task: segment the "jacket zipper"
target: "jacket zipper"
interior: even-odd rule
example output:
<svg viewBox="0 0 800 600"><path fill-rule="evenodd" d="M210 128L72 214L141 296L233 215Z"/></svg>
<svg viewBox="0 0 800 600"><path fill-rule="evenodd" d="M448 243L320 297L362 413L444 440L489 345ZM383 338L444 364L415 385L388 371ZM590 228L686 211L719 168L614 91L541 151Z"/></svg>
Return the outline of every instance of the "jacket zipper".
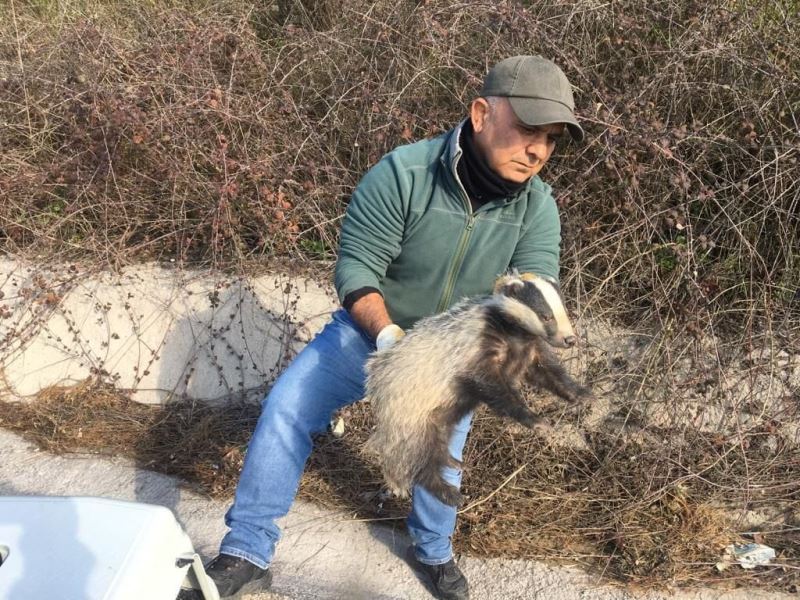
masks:
<svg viewBox="0 0 800 600"><path fill-rule="evenodd" d="M471 208L467 193L459 179L454 167L452 172L455 180L457 182L461 198L467 211L467 220L465 228L461 235L454 260L446 281L446 285L438 307L437 308L437 313L445 310L449 304L454 288L457 275L460 270L472 232L476 218Z"/></svg>
<svg viewBox="0 0 800 600"><path fill-rule="evenodd" d="M450 301L454 288L455 281L457 274L460 270L466 250L475 222L475 217L470 214L464 231L460 239L458 249L453 264L452 268L447 279L447 283L441 300L437 312L441 312L445 310Z"/></svg>

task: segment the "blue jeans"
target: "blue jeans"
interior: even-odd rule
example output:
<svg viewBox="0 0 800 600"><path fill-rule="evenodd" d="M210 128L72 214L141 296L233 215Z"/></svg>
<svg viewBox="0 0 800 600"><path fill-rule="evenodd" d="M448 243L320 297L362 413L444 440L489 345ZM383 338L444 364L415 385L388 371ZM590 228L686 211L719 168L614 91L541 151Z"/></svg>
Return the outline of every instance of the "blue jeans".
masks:
<svg viewBox="0 0 800 600"><path fill-rule="evenodd" d="M222 540L220 552L246 559L263 569L271 563L281 533L274 520L287 514L296 495L301 475L312 449L312 436L325 431L335 411L362 398L364 394L365 362L369 354L375 351L374 341L353 321L345 310L338 310L322 331L307 345L278 379L262 405L262 411L248 448L233 504L224 518L230 530ZM456 523L456 508L442 503L418 485L412 492L412 507L407 523L418 561L429 564L443 564L452 558L451 537ZM449 448L453 457L460 460L471 421L471 413L456 426ZM458 488L461 481L461 470L446 468L442 476Z"/></svg>

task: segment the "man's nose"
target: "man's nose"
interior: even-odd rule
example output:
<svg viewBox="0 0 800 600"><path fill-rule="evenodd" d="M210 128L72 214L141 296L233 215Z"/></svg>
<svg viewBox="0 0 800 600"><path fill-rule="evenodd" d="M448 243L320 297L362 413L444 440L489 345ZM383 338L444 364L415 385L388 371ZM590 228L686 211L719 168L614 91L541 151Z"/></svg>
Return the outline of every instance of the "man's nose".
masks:
<svg viewBox="0 0 800 600"><path fill-rule="evenodd" d="M541 133L543 134L538 134L529 141L526 150L529 155L539 160L543 160L547 155L547 133Z"/></svg>

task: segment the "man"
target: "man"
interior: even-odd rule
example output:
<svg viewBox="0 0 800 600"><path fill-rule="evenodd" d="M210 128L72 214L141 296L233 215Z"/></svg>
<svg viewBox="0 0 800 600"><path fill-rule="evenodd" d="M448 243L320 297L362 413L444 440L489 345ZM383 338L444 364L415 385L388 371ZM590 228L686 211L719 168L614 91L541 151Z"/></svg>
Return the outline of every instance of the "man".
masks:
<svg viewBox="0 0 800 600"><path fill-rule="evenodd" d="M334 411L363 397L364 363L370 353L392 345L418 318L445 310L460 298L491 292L495 278L512 268L557 280L560 236L559 215L549 187L536 176L551 156L557 140L567 133L577 142L584 137L575 117L570 83L556 64L537 56L518 56L502 61L488 73L480 97L472 102L468 118L444 136L398 148L386 156L366 174L353 194L343 225L335 278L336 288L344 308L334 313L331 321L301 352L274 385L266 400L248 450L234 502L225 518L230 530L221 543L220 554L207 567L223 598L271 583L269 568L280 533L274 521L288 512L312 446L312 436L325 430ZM453 559L451 541L457 510L438 501L422 487L413 490L412 507L407 523L413 543L412 566L427 576L439 599L468 599L468 583ZM449 450L459 460L470 424L471 414L457 426ZM460 472L450 468L444 477L459 487Z"/></svg>

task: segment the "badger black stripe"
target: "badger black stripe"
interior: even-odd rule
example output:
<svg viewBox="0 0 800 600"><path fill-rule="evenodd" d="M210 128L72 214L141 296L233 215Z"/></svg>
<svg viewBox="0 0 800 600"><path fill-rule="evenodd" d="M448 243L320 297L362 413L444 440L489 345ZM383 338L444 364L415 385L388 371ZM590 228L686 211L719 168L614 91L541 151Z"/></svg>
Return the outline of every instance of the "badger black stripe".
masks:
<svg viewBox="0 0 800 600"><path fill-rule="evenodd" d="M538 286L532 282L526 282L526 284L515 289L511 297L513 297L532 309L542 320L548 320L554 317L552 308L547 301Z"/></svg>
<svg viewBox="0 0 800 600"><path fill-rule="evenodd" d="M528 331L519 326L519 322L512 316L505 313L501 306L494 305L490 305L485 308L485 321L484 336L490 336L493 334L502 338L506 338L523 336L527 338L533 336Z"/></svg>

